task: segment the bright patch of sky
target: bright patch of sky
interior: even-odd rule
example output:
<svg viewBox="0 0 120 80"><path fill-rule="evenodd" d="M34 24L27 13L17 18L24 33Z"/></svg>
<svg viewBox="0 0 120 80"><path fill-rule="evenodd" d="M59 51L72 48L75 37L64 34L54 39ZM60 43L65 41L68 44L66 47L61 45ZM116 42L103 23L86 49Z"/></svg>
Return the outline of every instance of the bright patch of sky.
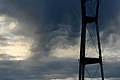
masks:
<svg viewBox="0 0 120 80"><path fill-rule="evenodd" d="M25 37L21 35L17 35L13 33L13 32L17 30L18 27L20 27L18 22L17 20L7 16L3 15L1 15L0 18L0 44L1 42L0 47L0 60L24 60L28 58L31 54L30 48L31 48L30 40L29 40Z"/></svg>

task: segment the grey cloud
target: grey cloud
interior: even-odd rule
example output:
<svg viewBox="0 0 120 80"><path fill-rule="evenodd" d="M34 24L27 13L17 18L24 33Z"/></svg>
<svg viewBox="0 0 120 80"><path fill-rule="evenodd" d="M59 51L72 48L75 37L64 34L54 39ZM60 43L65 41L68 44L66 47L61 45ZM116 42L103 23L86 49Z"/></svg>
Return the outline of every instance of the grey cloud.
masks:
<svg viewBox="0 0 120 80"><path fill-rule="evenodd" d="M2 35L0 35L0 41L6 41L8 39L6 38Z"/></svg>
<svg viewBox="0 0 120 80"><path fill-rule="evenodd" d="M66 25L72 25L67 28L64 28L64 30L65 30L68 32L67 39L72 41L74 41L70 39L78 38L79 36L79 17L80 19L79 10L79 0L73 1L67 0L59 1L59 2L55 0L50 0L52 1L46 0L37 0L33 2L32 0L26 1L28 0L22 0L18 1L14 0L13 1L6 0L2 1L5 4L1 7L4 7L4 14L14 17L19 21L21 28L16 33L16 34L20 34L26 36L32 36L39 35L39 40L35 39L36 41L40 41L37 47L41 47L46 48L43 46L45 46L50 43L49 42L51 38L54 39L57 35L52 33L55 31L58 31L62 26L66 27ZM58 36L64 36L61 31ZM72 30L70 31L67 31L67 30L68 28ZM62 24L64 25L59 26L57 25ZM2 9L1 10L2 12Z"/></svg>
<svg viewBox="0 0 120 80"><path fill-rule="evenodd" d="M36 46L37 47L33 47L32 51L36 54L34 55L38 57L43 56L48 56L50 53L51 48L56 46L59 41L67 43L70 43L74 45L77 43L75 42L77 41L73 40L79 38L79 30L80 30L79 26L80 22L79 11L79 0L73 1L67 0L59 1L59 2L55 0L50 0L52 1L46 0L42 0L40 1L36 0L35 2L22 0L23 1L13 1L13 6L17 8L22 15L16 17L20 23L21 29L16 32L18 34L20 34L26 36L26 35L31 37L32 39L33 37L36 43L32 46ZM50 43L54 40L56 43L56 44ZM66 32L66 33L64 32L65 30ZM33 9L33 5L34 7ZM15 8L14 10L16 10ZM34 37L35 36L37 37Z"/></svg>
<svg viewBox="0 0 120 80"><path fill-rule="evenodd" d="M50 35L49 33L53 33L53 31L55 31L59 30L61 26L57 26L60 24L67 25L71 25L69 28L72 31L68 31L67 40L73 41L72 39L78 38L79 37L79 33L80 15L80 0L73 1L71 0L58 1L54 0L48 1L50 0L37 0L33 2L32 0L22 0L18 1L14 0L12 2L8 0L5 0L1 2L5 4L3 5L2 3L1 12L4 10L4 14L6 14L10 16L12 16L18 19L22 28L18 31L16 33L24 35L26 35L31 36L29 35L35 36L37 32L39 36L41 36L39 40L40 41L44 43L43 46L48 44L44 44L47 43L49 44L51 37L50 37L51 35L55 36L52 34ZM114 32L113 28L110 28L108 24L112 25L111 24L111 20L113 20L114 21L119 14L119 1L114 1L114 2L106 0L107 1L101 1L100 12L100 28L101 32L105 32L104 33L102 40L104 40L104 41L109 39L109 35L113 33L115 33L117 34L115 30ZM66 31L68 28L65 28ZM55 38L53 37L51 38L53 39ZM37 45L40 46L40 44ZM115 24L117 24L116 22ZM30 29L32 30L29 30Z"/></svg>
<svg viewBox="0 0 120 80"><path fill-rule="evenodd" d="M16 57L6 54L2 53L4 54L0 54L0 59L7 60L9 60L14 58Z"/></svg>
<svg viewBox="0 0 120 80"><path fill-rule="evenodd" d="M57 79L64 79L69 77L76 78L78 77L78 62L74 60L70 59L65 59L61 60L57 59L52 59L54 60L44 61L39 61L35 64L34 65L30 65L26 66L22 64L25 62L19 61L1 61L0 64L1 65L0 68L0 74L1 78L0 79L2 80L6 79L13 80L20 80L18 79L27 80L36 80L40 79L44 80ZM110 62L106 62L105 61L104 66L105 79L109 79L108 80L111 78L118 78L119 80L119 62L115 62L109 63ZM94 71L94 68L90 67L90 70L93 71ZM7 76L2 76L2 75L6 75ZM99 78L99 77L100 76L96 77ZM26 67L23 67L24 66Z"/></svg>
<svg viewBox="0 0 120 80"><path fill-rule="evenodd" d="M15 18L18 20L20 28L14 33L17 35L23 35L23 36L32 38L35 40L35 44L33 46L32 51L36 54L31 58L35 60L30 64L32 64L38 60L41 59L45 59L42 57L49 57L50 53L50 50L56 48L56 46L60 46L64 44L69 44L69 46L77 45L77 41L79 38L80 26L80 0L33 0L11 0L13 1L7 0L2 0L2 2L0 6L0 14L3 15L7 15ZM46 75L55 74L59 74L56 76L61 78L60 74L63 78L70 76L74 77L74 75L78 74L77 69L78 66L76 62L69 62L74 60L66 60L60 61L61 59L57 61L56 60L45 62L37 63L37 66L33 67L30 68L30 72L24 71L18 69L14 69L14 71L11 67L10 69L5 69L5 71L9 71L4 73L7 74L6 78L0 78L3 79L15 80L22 79L28 80L27 79L31 78L36 79L34 78L49 80L49 78L54 78L54 76L44 76ZM119 22L116 23L116 17L118 16L119 12L118 5L119 1L114 1L114 4L112 3L113 1L108 0L104 0L101 4L101 8L100 13L101 11L100 18L100 31L103 32L102 39L102 41L106 42L108 42L104 40L108 40L110 35L114 33L119 35ZM116 70L120 67L118 63L115 65L117 63L105 63L105 69L106 77L110 77L110 76L114 77L119 77L119 73L116 72L112 74L113 73L109 74L111 70L114 71L112 70L118 71ZM111 26L111 18L113 21L114 27L115 25L118 30L113 31L113 28L108 26ZM9 75L10 72L14 72L13 74ZM2 76L4 72L2 70L1 74ZM17 79L12 77L17 76ZM0 55L4 57L7 55ZM107 66L111 66L108 69ZM115 38L116 42L117 38ZM119 66L115 68L115 66Z"/></svg>
<svg viewBox="0 0 120 80"><path fill-rule="evenodd" d="M5 35L0 35L0 46L4 46L2 47L7 46L11 45L7 42L12 40L7 38L6 39Z"/></svg>
<svg viewBox="0 0 120 80"><path fill-rule="evenodd" d="M55 61L42 62L38 62L37 64L26 66L26 68L22 67L24 62L20 61L1 61L0 64L4 67L0 67L0 74L1 78L0 79L2 80L6 79L13 80L20 80L18 79L22 80L20 79L25 80L46 80L55 79L59 79L59 78L63 79L69 76L71 77L75 77L76 76L77 66L73 61L71 62L67 60L58 61L57 59L57 61L53 60ZM6 75L7 76L2 76L2 75ZM74 69L76 70L72 70L72 68ZM41 64L38 64L39 63ZM62 68L59 68L60 67Z"/></svg>
<svg viewBox="0 0 120 80"><path fill-rule="evenodd" d="M102 40L103 44L108 43L109 38L110 40L110 35L112 34L119 35L120 34L119 31L119 18L120 14L119 16L120 12L120 8L119 10L120 4L119 6L120 1L118 1L118 0L113 2L112 0L103 0L105 1L101 1L100 10L99 16L100 14L99 18L100 18L99 22L100 20L100 26L99 24L100 28L100 31L104 33L103 34L101 37L101 42ZM116 39L114 36L113 39Z"/></svg>
<svg viewBox="0 0 120 80"><path fill-rule="evenodd" d="M105 77L108 78L119 78L120 77L119 70L120 66L119 63L120 65L119 61L114 62L110 63L112 62L105 62L104 65L104 69Z"/></svg>

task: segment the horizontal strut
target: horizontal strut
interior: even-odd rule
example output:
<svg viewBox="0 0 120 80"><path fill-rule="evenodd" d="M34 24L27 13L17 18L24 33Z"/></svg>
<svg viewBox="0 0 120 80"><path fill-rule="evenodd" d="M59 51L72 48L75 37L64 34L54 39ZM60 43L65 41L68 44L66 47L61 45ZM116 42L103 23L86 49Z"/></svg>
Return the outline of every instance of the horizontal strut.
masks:
<svg viewBox="0 0 120 80"><path fill-rule="evenodd" d="M85 65L90 64L102 63L102 59L100 58L92 58L86 57L82 59L80 60L82 60L81 63L81 64Z"/></svg>
<svg viewBox="0 0 120 80"><path fill-rule="evenodd" d="M85 16L85 23L87 23L85 24L94 22L97 23L98 21L98 17L97 16L93 17L89 16Z"/></svg>

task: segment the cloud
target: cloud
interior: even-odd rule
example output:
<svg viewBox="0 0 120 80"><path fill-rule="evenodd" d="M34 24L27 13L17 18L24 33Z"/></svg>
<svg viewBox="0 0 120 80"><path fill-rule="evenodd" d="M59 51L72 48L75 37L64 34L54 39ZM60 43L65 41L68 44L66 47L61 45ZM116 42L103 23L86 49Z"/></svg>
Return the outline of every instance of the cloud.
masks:
<svg viewBox="0 0 120 80"><path fill-rule="evenodd" d="M78 79L78 65L75 64L79 64L75 61L77 60L71 59L73 60L67 59L62 60L57 58L56 60L55 57L52 61L50 58L50 61L46 60L46 59L42 61L38 61L38 63L33 65L33 64L25 66L24 67L23 61L1 61L0 64L1 65L0 68L1 73L0 71L1 78L2 80L6 79L13 80L23 79L21 80L32 80L36 79L36 80L40 79L47 80L58 79L62 80L71 79L76 80L77 77ZM115 62L111 63L107 62L109 63L104 63L104 70L105 76L105 80L119 80L119 72L118 74L119 69L120 65L119 67L119 62ZM94 70L93 68L89 67L90 68L93 70ZM5 77L1 75L6 75ZM31 62L30 62L28 63L33 63ZM12 74L10 73L13 72ZM25 63L26 65L26 62Z"/></svg>
<svg viewBox="0 0 120 80"><path fill-rule="evenodd" d="M81 18L77 14L81 13L80 12L76 10L79 10L79 5L75 5L79 3L79 0L75 1L63 1L65 0L57 2L54 0L49 1L47 0L37 0L33 2L32 0L27 1L23 0L19 1L13 0L12 2L8 0L2 0L1 10L1 14L7 15L16 19L17 19L19 25L18 29L13 32L13 33L17 35L21 35L26 37L32 39L34 43L32 48L31 51L38 57L42 56L46 56L50 55L50 52L53 47L58 46L60 45L59 40L61 40L61 43L76 44L76 42L74 39L79 37L79 20ZM54 42L55 40L56 44ZM34 9L33 7L34 5Z"/></svg>
<svg viewBox="0 0 120 80"><path fill-rule="evenodd" d="M30 50L29 50L32 43L33 42L26 37L28 36L26 36L15 34L15 30L16 32L20 26L19 25L17 19L14 18L6 15L0 15L0 50L1 60L11 60L20 59L21 57L21 60L23 56L26 57L25 55L31 54Z"/></svg>
<svg viewBox="0 0 120 80"><path fill-rule="evenodd" d="M49 80L53 78L68 78L68 76L72 77L76 77L78 73L78 66L76 61L79 56L79 48L76 46L79 46L80 30L81 17L80 10L80 0L34 0L36 1L30 0L1 0L0 3L0 15L6 15L4 16L8 18L6 23L10 22L10 24L4 24L10 29L7 29L11 33L10 35L6 34L0 36L0 42L1 40L4 46L8 45L8 41L16 42L21 40L28 43L33 46L30 46L31 52L32 54L28 60L31 60L29 61L24 63L24 66L27 66L28 70L28 71L21 71L21 69L13 69L11 70L16 72L11 76L17 75L17 79L29 79L29 78L33 79L37 78L40 79ZM106 73L108 77L112 76L119 77L119 73L109 74L107 72L108 71L115 68L115 61L119 60L119 10L119 1L111 1L106 0L101 2L100 11L100 32L102 44L104 49L104 54L106 58L107 55L107 62L111 62L113 65L106 63L105 67L106 66L112 66L108 68L110 69L104 68L107 69ZM6 58L6 56L10 57L12 56L6 55L2 55L1 54L2 58ZM12 78L8 75L9 77L5 79L10 79ZM91 52L92 52L93 47L90 48ZM116 70L119 68L119 64L116 65L118 66ZM4 18L0 18L1 21ZM30 65L35 65L35 67L34 67ZM109 60L113 60L112 62ZM9 30L14 29L11 31ZM18 27L13 27L16 26ZM75 61L73 60L76 59ZM30 73L29 70L30 68Z"/></svg>
<svg viewBox="0 0 120 80"><path fill-rule="evenodd" d="M15 57L10 55L4 54L0 54L0 59L3 60L1 59L5 60L9 60L15 58Z"/></svg>

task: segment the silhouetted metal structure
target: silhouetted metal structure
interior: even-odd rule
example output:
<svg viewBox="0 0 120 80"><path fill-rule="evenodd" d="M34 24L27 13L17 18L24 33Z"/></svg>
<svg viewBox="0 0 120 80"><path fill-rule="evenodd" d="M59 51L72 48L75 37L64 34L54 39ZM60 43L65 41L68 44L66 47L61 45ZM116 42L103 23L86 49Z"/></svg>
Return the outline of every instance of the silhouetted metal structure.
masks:
<svg viewBox="0 0 120 80"><path fill-rule="evenodd" d="M97 2L94 4L95 9L94 7L94 10L89 10L95 12L95 14L93 15L87 15L87 13L88 9L92 9L87 7L89 6L86 5L92 4L87 2L90 1L94 1L92 0L81 0L81 4L82 18L82 25L81 34L81 38L80 53L79 68L79 80L84 80L85 76L85 65L92 64L94 64L99 63L101 71L101 76L102 80L104 80L103 67L102 61L101 48L100 39L99 34L98 23L98 19L99 5L99 0L93 0ZM86 52L85 51L86 37L86 28L87 24L91 24L89 23L94 23L96 28L97 41L99 56L99 58L95 58L87 57L85 55Z"/></svg>

